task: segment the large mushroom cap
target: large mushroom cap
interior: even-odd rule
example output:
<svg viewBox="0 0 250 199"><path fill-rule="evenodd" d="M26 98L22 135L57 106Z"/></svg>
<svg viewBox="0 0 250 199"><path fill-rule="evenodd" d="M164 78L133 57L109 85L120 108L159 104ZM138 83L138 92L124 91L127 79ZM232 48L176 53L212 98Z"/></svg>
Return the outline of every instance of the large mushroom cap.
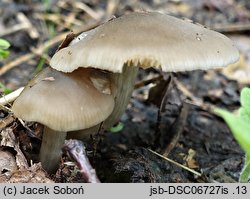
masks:
<svg viewBox="0 0 250 199"><path fill-rule="evenodd" d="M224 66L237 61L239 57L238 51L227 37L217 32L205 28L187 21L170 16L158 13L133 13L109 21L100 26L85 33L79 38L79 42L74 42L69 46L58 51L53 57L50 64L54 68L60 71L66 72L70 72L79 67L90 67L103 69L115 72L121 72L125 64L133 66L161 68L164 71L179 71L201 69L205 69Z"/></svg>
<svg viewBox="0 0 250 199"><path fill-rule="evenodd" d="M21 94L14 103L12 109L15 115L20 118L27 121L35 121L43 124L56 131L70 131L88 128L100 123L106 119L111 113L114 107L114 100L111 94L107 94L108 87L102 90L102 88L99 83L101 81L105 81L108 85L109 79L105 79L105 75L98 74L98 71L91 69L87 69L81 68L71 73L67 74L54 70L50 68L46 68L33 79L29 83Z"/></svg>

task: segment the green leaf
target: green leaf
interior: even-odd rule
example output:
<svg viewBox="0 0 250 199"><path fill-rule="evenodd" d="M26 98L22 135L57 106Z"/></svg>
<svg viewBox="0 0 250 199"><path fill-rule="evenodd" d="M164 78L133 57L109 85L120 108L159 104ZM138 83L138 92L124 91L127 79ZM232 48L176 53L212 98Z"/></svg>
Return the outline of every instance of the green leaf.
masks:
<svg viewBox="0 0 250 199"><path fill-rule="evenodd" d="M224 119L227 124L231 130L234 136L237 141L241 146L246 153L246 156L244 166L241 173L239 180L241 182L248 182L248 180L250 176L250 89L248 88L243 88L241 92L240 101L241 99L241 106L238 112L239 114L240 115L236 115L224 110L217 108L216 107L213 111Z"/></svg>
<svg viewBox="0 0 250 199"><path fill-rule="evenodd" d="M239 116L244 120L250 122L250 115L246 110L245 108L241 107L239 110Z"/></svg>
<svg viewBox="0 0 250 199"><path fill-rule="evenodd" d="M247 114L250 119L250 88L245 87L245 88L242 89L240 95L240 101L241 105L244 110L242 111L241 111L243 115L243 117L246 117Z"/></svg>
<svg viewBox="0 0 250 199"><path fill-rule="evenodd" d="M115 126L114 126L109 130L113 133L116 133L120 131L124 128L124 124L120 122Z"/></svg>
<svg viewBox="0 0 250 199"><path fill-rule="evenodd" d="M37 74L41 71L42 71L44 65L46 60L45 58L41 58L38 63L38 65L37 65L35 70L35 74Z"/></svg>
<svg viewBox="0 0 250 199"><path fill-rule="evenodd" d="M4 50L0 49L0 60L7 58L9 55L9 51Z"/></svg>
<svg viewBox="0 0 250 199"><path fill-rule="evenodd" d="M241 106L245 109L248 114L250 115L250 88L245 87L245 88L242 89L240 98L241 102Z"/></svg>
<svg viewBox="0 0 250 199"><path fill-rule="evenodd" d="M0 84L0 89L3 89L3 93L6 95L12 92L12 90L7 88L6 86L1 83Z"/></svg>
<svg viewBox="0 0 250 199"><path fill-rule="evenodd" d="M240 117L233 114L227 111L217 108L213 111L224 119L231 130L235 138L246 153L250 155L250 122L245 120Z"/></svg>
<svg viewBox="0 0 250 199"><path fill-rule="evenodd" d="M10 43L6 40L4 39L0 39L0 49L4 49L5 50L9 48L10 47Z"/></svg>
<svg viewBox="0 0 250 199"><path fill-rule="evenodd" d="M247 183L250 176L250 155L247 154L245 160L244 166L241 173L240 177L239 182L243 183Z"/></svg>
<svg viewBox="0 0 250 199"><path fill-rule="evenodd" d="M246 87L242 89L240 98L241 102L241 106L239 110L239 114L242 119L246 121L250 122L250 89Z"/></svg>

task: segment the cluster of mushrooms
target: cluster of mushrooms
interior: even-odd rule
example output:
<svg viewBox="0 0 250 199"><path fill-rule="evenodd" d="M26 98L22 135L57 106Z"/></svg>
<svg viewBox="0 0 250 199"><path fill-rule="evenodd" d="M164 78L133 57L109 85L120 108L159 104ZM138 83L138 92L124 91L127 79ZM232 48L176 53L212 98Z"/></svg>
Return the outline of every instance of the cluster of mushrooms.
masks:
<svg viewBox="0 0 250 199"><path fill-rule="evenodd" d="M58 167L61 156L61 149L67 137L83 139L92 134L96 133L101 123L104 129L108 129L118 122L128 103L133 89L138 67L145 68L154 67L165 72L172 72L221 67L236 62L239 58L239 54L231 40L219 33L187 21L163 14L157 13L142 12L128 14L111 20L89 31L83 33L74 38L68 46L61 49L51 58L50 67L46 68L30 81L21 94L15 101L12 107L15 116L26 121L34 121L45 125L44 129L40 157L41 165L50 173L55 172Z"/></svg>

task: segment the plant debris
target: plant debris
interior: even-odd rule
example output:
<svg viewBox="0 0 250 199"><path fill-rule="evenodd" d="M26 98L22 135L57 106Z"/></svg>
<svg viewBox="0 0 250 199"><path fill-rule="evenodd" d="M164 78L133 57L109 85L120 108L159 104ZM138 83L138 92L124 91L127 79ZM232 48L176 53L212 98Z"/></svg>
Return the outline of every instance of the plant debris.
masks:
<svg viewBox="0 0 250 199"><path fill-rule="evenodd" d="M11 104L20 93L24 85L42 68L47 66L52 55L59 49L67 46L70 41L82 31L87 31L109 20L127 13L135 11L158 11L201 24L209 28L223 33L232 39L239 50L241 55L241 60L235 64L225 68L203 72L199 71L176 73L171 73L173 85L166 89L167 80L164 80L165 75L154 69L140 70L138 76L133 95L127 108L120 121L122 125L118 129L105 132L98 140L98 146L93 146L92 142L86 142L85 154L101 182L237 182L244 163L244 153L234 139L230 131L222 119L214 115L211 110L213 106L224 108L230 111L240 107L240 92L241 88L250 86L250 52L249 48L250 16L250 5L248 0L228 0L218 1L214 0L162 1L157 0L143 1L136 0L110 1L81 0L73 1L66 0L50 1L46 5L39 1L11 1L0 1L0 38L7 40L10 44L8 57L0 61L0 126L1 133L0 140L0 182L86 182L77 166L71 163L71 159L64 154L61 160L60 167L55 175L47 175L41 167L38 158L42 136L42 126L36 123L24 123L13 116L11 109ZM163 152L165 157L179 164L174 164L149 151L150 148ZM155 129L159 130L161 135L159 143L155 133ZM5 93L10 90L19 92L12 92L11 96ZM53 77L47 77L45 81L53 81Z"/></svg>

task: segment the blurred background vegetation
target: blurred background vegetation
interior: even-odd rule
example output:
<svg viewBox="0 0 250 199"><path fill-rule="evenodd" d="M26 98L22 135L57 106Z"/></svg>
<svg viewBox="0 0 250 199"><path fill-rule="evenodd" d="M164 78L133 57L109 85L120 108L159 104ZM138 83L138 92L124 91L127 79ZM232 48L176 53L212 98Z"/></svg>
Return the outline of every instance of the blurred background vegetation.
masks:
<svg viewBox="0 0 250 199"><path fill-rule="evenodd" d="M244 160L244 153L235 141L227 127L221 119L215 116L206 109L206 104L213 104L233 111L240 106L240 90L250 84L250 0L244 0L109 0L6 0L0 0L0 39L9 42L10 46L5 43L0 48L4 54L0 60L0 94L4 95L26 85L29 80L43 68L47 66L60 43L70 31L77 33L93 28L116 16L117 17L130 12L139 11L156 11L182 18L204 25L209 28L220 32L232 39L239 50L241 58L237 63L222 69L203 72L198 71L197 88L193 89L191 85L192 80L197 72L175 73L177 88L172 88L164 115L163 115L161 127L163 132L169 132L170 128L180 113L180 103L177 99L177 93L181 93L181 98L189 99L190 110L181 134L176 142L168 139L168 143L176 143L169 156L189 168L201 172L201 176L194 175L178 167L156 157L144 148L150 147L156 121L157 108L147 98L149 92L152 85L141 87L139 83L144 79L156 78L157 71L152 70L140 71L137 85L130 103L126 112L121 119L123 129L119 129L120 133L109 134L103 143L99 152L91 161L103 182L237 182ZM0 109L0 128L2 132L8 130L14 133L20 144L20 150L15 148L14 156L22 152L29 166L33 165L32 161L36 159L39 149L39 140L35 140L26 132L34 131L37 137L41 137L39 124L26 124L28 130L12 117L9 111L10 105ZM60 173L47 180L53 180L57 182L81 182L82 180L75 169L62 163ZM32 167L28 172L40 174L37 169ZM0 162L0 168L13 172L13 168L2 167ZM47 181L43 179L38 182Z"/></svg>

